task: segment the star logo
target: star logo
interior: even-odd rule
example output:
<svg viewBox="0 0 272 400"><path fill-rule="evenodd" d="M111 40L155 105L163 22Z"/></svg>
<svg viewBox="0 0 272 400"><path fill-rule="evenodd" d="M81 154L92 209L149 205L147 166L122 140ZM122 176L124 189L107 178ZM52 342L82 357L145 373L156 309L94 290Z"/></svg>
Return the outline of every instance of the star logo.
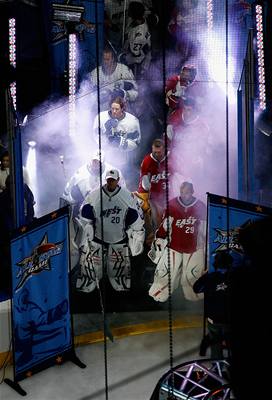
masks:
<svg viewBox="0 0 272 400"><path fill-rule="evenodd" d="M48 243L48 237L47 233L46 233L37 247L34 248L30 256L28 256L23 259L16 264L19 268L19 271L16 277L19 281L16 287L15 292L22 288L26 281L34 275L36 275L46 270L49 271L51 270L51 257L58 255L62 252L63 246L63 242L53 243Z"/></svg>
<svg viewBox="0 0 272 400"><path fill-rule="evenodd" d="M222 198L221 201L222 204L227 204L227 199L226 198Z"/></svg>
<svg viewBox="0 0 272 400"><path fill-rule="evenodd" d="M261 206L256 206L256 211L258 212L262 212L263 210Z"/></svg>
<svg viewBox="0 0 272 400"><path fill-rule="evenodd" d="M229 249L238 252L239 254L243 253L243 251L240 244L238 240L239 227L235 227L228 230L229 231L222 229L218 228L214 228L215 232L216 232L216 236L213 242L218 244L217 249L216 247L215 252L222 251Z"/></svg>
<svg viewBox="0 0 272 400"><path fill-rule="evenodd" d="M31 377L32 375L32 371L27 371L26 375L27 377Z"/></svg>

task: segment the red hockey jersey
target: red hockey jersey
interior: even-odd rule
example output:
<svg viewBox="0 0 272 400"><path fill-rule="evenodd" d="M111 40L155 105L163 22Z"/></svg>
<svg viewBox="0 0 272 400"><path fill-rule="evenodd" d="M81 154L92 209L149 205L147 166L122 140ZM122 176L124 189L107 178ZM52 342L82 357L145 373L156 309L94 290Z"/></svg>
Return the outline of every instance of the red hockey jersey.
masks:
<svg viewBox="0 0 272 400"><path fill-rule="evenodd" d="M143 193L150 192L150 199L159 200L165 198L165 194L167 182L167 180L169 184L169 179L172 173L171 167L168 162L168 175L166 172L166 156L161 161L157 161L151 153L146 155L143 160L141 165L140 174L140 178L138 190L139 193ZM150 187L149 191L145 186L145 180L148 180Z"/></svg>
<svg viewBox="0 0 272 400"><path fill-rule="evenodd" d="M170 248L181 253L194 253L197 249L198 235L201 221L205 221L206 208L203 202L197 199L196 198L192 204L186 206L182 201L180 197L176 197L169 202L169 213L170 243ZM156 233L156 238L166 238L167 230L167 219L165 213L161 224Z"/></svg>

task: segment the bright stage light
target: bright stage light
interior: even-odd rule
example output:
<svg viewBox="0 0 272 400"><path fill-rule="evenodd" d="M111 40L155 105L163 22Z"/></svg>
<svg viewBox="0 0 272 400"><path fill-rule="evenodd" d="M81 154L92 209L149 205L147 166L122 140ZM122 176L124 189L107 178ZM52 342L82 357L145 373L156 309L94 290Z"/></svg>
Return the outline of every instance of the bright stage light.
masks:
<svg viewBox="0 0 272 400"><path fill-rule="evenodd" d="M225 94L226 92L226 62L225 39L223 36L222 32L213 31L211 35L207 35L206 43L206 50L205 52L207 57L208 63L209 74L212 81L216 83ZM235 62L232 56L229 53L228 60L228 99L230 104L236 104L236 95L235 72Z"/></svg>
<svg viewBox="0 0 272 400"><path fill-rule="evenodd" d="M16 68L16 23L15 18L10 18L9 21L9 61L11 66L15 68ZM14 108L16 111L17 101L17 97L16 92L17 94L16 86L16 82L12 82L10 85L10 92L12 99Z"/></svg>
<svg viewBox="0 0 272 400"><path fill-rule="evenodd" d="M213 0L207 0L207 25L208 31L211 31L213 28Z"/></svg>
<svg viewBox="0 0 272 400"><path fill-rule="evenodd" d="M76 130L76 100L77 66L77 41L76 34L70 34L69 37L69 135L74 137Z"/></svg>
<svg viewBox="0 0 272 400"><path fill-rule="evenodd" d="M28 146L31 148L37 147L36 146L36 142L33 140L32 140L28 142Z"/></svg>
<svg viewBox="0 0 272 400"><path fill-rule="evenodd" d="M266 109L266 97L265 78L264 57L264 53L263 30L263 9L261 5L256 5L255 12L256 10L256 19L257 41L257 49L258 71L259 93L259 107L262 111Z"/></svg>

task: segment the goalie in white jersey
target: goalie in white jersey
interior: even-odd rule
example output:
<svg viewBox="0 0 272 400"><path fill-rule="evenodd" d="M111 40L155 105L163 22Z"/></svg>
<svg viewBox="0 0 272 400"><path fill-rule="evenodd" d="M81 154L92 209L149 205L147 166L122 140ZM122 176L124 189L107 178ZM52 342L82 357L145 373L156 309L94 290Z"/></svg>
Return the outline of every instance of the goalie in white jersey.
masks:
<svg viewBox="0 0 272 400"><path fill-rule="evenodd" d="M72 270L77 265L79 258L79 252L77 242L77 236L80 235L81 228L78 223L78 216L80 207L88 194L100 186L100 172L102 175L102 180L104 180L106 175L106 171L113 168L113 166L105 161L104 153L97 151L93 155L88 163L86 163L76 170L76 171L69 180L66 185L63 193L60 199L60 207L68 204L70 207L70 244L71 266ZM121 185L126 187L126 184L120 170L119 172Z"/></svg>
<svg viewBox="0 0 272 400"><path fill-rule="evenodd" d="M125 291L130 289L131 280L130 267L130 255L135 256L142 253L145 234L144 227L144 221L141 209L135 197L127 189L123 188L118 185L120 179L118 170L112 169L106 173L106 178L107 183L100 189L95 190L88 195L85 202L80 211L80 219L83 229L83 234L80 245L81 252L80 263L80 273L76 285L78 290L86 292L90 292L95 289L103 275L103 265L106 265L107 275L113 288L118 291Z"/></svg>

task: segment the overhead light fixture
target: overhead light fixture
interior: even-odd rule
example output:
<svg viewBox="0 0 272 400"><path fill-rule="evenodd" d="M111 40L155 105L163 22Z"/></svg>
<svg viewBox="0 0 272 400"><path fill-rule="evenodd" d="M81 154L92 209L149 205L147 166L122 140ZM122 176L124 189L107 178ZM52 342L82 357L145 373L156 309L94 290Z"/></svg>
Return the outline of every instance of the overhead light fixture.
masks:
<svg viewBox="0 0 272 400"><path fill-rule="evenodd" d="M36 146L36 142L32 140L28 142L28 146L31 148L35 148Z"/></svg>
<svg viewBox="0 0 272 400"><path fill-rule="evenodd" d="M80 21L85 10L86 9L82 6L66 4L53 3L52 5L53 11L53 20L58 21L74 22L78 22Z"/></svg>

